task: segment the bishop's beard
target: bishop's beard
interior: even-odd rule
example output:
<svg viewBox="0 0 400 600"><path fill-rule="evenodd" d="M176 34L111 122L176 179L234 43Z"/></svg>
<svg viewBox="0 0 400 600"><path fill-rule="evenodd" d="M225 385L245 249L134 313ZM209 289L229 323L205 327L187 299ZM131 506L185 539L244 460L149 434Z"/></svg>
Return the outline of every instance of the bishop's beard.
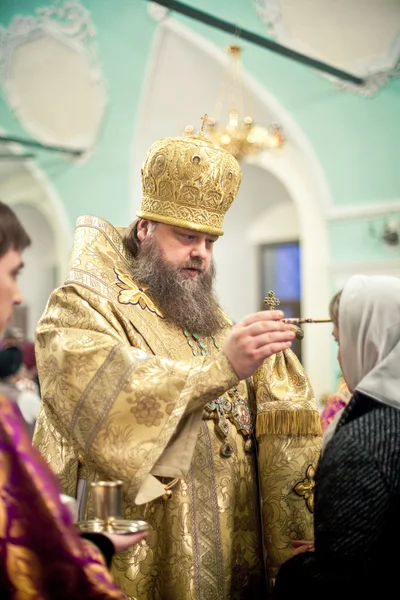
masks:
<svg viewBox="0 0 400 600"><path fill-rule="evenodd" d="M200 270L204 267L202 260L195 256L186 264L179 267L173 266L165 260L155 239L150 235L141 243L133 267L134 278L139 285L147 288L147 292L160 310L166 320L191 332L207 336L215 334L224 327L225 320L213 291L213 285L215 277L215 265L211 263L209 270L200 272L194 277L186 276L182 273L181 268L195 268Z"/></svg>

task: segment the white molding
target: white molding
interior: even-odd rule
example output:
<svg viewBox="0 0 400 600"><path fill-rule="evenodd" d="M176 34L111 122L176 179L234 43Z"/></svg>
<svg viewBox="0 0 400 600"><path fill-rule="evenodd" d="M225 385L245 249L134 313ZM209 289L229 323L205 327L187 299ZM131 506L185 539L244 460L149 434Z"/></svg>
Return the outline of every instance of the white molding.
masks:
<svg viewBox="0 0 400 600"><path fill-rule="evenodd" d="M69 148L82 149L82 140L60 140L55 138L52 132L47 131L47 126L31 118L21 106L21 99L20 94L15 88L12 76L12 62L14 53L19 47L42 37L51 38L68 49L79 55L86 61L89 71L89 79L93 87L98 91L99 113L97 121L90 137L85 134L87 140L84 155L77 159L81 162L85 160L85 155L93 148L99 135L108 101L105 80L99 57L97 46L94 40L95 36L95 28L91 20L90 13L77 0L65 0L61 2L56 1L51 5L37 9L35 16L17 14L6 29L0 25L0 86L11 109L28 131L45 144L56 145L61 145Z"/></svg>
<svg viewBox="0 0 400 600"><path fill-rule="evenodd" d="M357 205L331 208L326 215L328 221L335 221L357 219L368 217L372 217L384 215L390 213L396 213L400 214L400 200L397 199L389 202L388 201L366 205Z"/></svg>
<svg viewBox="0 0 400 600"><path fill-rule="evenodd" d="M365 96L372 96L378 93L379 89L387 84L390 78L399 74L400 70L400 30L394 39L388 54L356 61L351 61L335 66L364 79L365 83L363 87L319 71L317 72L332 83L336 88ZM251 0L260 20L264 25L269 35L283 45L293 50L320 61L327 62L327 57L318 52L304 41L293 37L292 31L286 25L280 0Z"/></svg>
<svg viewBox="0 0 400 600"><path fill-rule="evenodd" d="M169 10L165 7L160 5L155 2L148 2L147 7L147 12L148 14L154 21L159 22L163 20L166 16Z"/></svg>
<svg viewBox="0 0 400 600"><path fill-rule="evenodd" d="M23 165L24 169L20 172L25 178L29 174L37 183L43 191L43 193L32 192L29 196L21 195L17 187L14 188L9 197L5 196L2 200L11 206L17 204L24 204L33 206L41 213L48 223L49 227L53 230L56 247L56 253L55 262L60 278L63 278L67 270L73 239L73 230L64 205L58 193L53 185L42 169L39 167L33 159L24 161ZM20 145L15 143L5 144L9 150L17 155L22 153L25 149ZM17 174L12 176L4 182L4 186L21 176ZM0 128L0 135L8 135L4 129ZM60 285L63 279L60 279Z"/></svg>
<svg viewBox="0 0 400 600"><path fill-rule="evenodd" d="M332 262L329 266L329 271L333 274L340 274L369 273L379 272L383 273L388 271L393 272L399 272L400 276L400 261L398 257L397 258L393 258L377 260L362 261L342 262L338 261Z"/></svg>

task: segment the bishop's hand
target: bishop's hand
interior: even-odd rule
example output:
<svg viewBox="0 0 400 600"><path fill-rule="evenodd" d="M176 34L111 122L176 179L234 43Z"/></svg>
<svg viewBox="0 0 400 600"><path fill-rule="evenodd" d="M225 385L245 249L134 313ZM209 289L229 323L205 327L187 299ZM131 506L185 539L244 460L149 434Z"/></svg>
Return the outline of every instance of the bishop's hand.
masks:
<svg viewBox="0 0 400 600"><path fill-rule="evenodd" d="M276 310L262 311L249 315L234 326L226 339L223 349L237 376L241 380L251 376L258 367L271 355L289 348L295 335L288 325L282 322L283 312Z"/></svg>

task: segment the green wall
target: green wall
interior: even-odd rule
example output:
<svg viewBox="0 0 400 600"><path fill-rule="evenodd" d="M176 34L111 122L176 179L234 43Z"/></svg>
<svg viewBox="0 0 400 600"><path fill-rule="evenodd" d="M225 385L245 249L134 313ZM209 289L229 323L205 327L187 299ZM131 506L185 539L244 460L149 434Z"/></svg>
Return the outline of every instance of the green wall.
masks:
<svg viewBox="0 0 400 600"><path fill-rule="evenodd" d="M389 213L370 218L365 217L346 221L335 222L330 225L330 239L332 260L343 263L350 261L372 261L394 259L400 258L400 247L385 244L379 239L379 235L383 232L385 219L389 221L394 216Z"/></svg>

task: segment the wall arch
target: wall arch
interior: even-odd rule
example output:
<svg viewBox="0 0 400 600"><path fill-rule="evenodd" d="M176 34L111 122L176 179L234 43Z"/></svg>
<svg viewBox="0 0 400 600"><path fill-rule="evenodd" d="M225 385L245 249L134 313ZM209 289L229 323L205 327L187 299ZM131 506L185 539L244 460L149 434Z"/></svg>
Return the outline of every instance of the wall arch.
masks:
<svg viewBox="0 0 400 600"><path fill-rule="evenodd" d="M32 239L32 247L26 250L25 259L26 267L21 276L21 287L24 299L29 308L28 327L28 335L32 338L37 320L40 316L50 293L54 288L61 284L64 279L68 264L72 241L72 231L62 203L44 174L32 160L17 169L13 168L9 173L3 172L0 181L0 200L11 206L18 216Z"/></svg>

